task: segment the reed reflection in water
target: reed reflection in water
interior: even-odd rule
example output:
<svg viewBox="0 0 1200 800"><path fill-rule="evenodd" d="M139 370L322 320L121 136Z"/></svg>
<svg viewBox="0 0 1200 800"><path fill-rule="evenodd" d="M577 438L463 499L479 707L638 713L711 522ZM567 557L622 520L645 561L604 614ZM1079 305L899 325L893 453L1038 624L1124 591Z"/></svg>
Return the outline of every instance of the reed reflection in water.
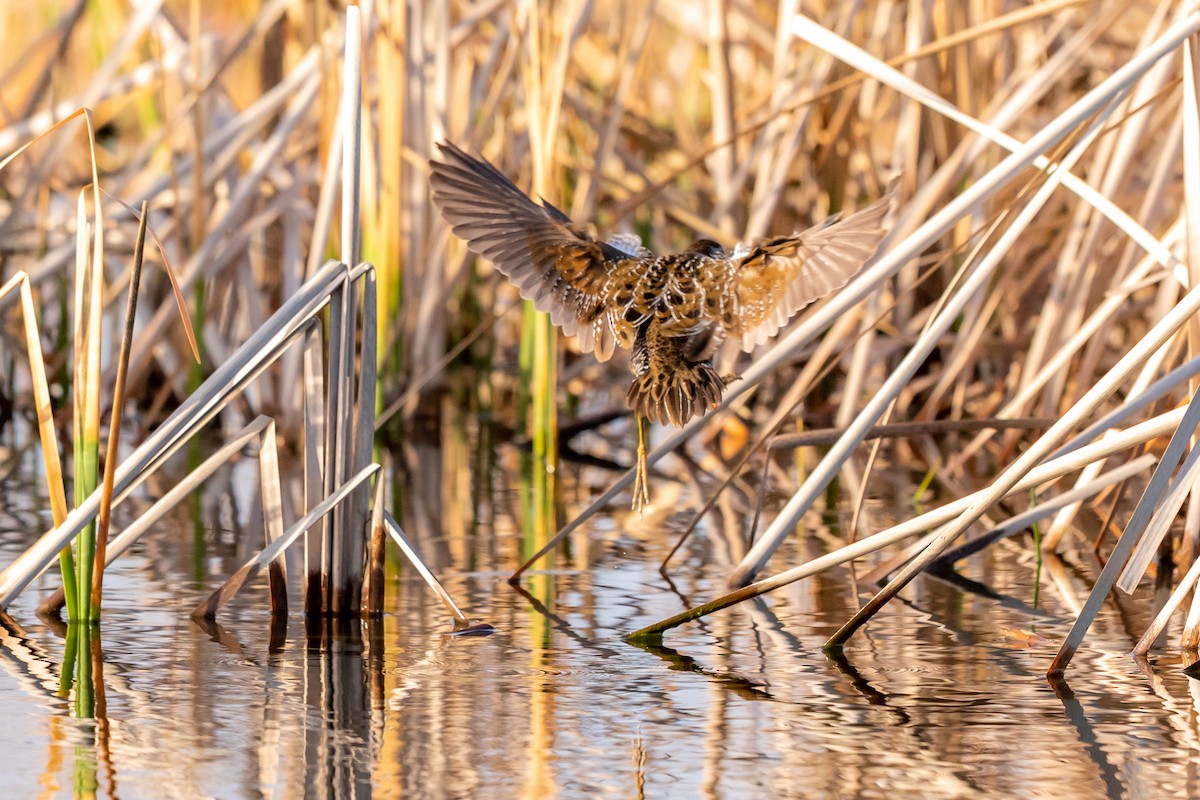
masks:
<svg viewBox="0 0 1200 800"><path fill-rule="evenodd" d="M365 624L293 618L273 628L266 610L264 579L236 601L218 625L201 628L186 617L188 609L237 564L254 515L236 491L236 477L214 485L199 506L207 516L202 581L195 581L193 526L185 511L114 571L105 621L88 649L96 694L95 719L76 719L74 700L60 691L65 634L31 613L51 579L16 605L0 644L0 704L8 766L0 778L3 796L236 797L742 797L757 794L783 797L1189 797L1200 791L1187 766L1197 753L1197 693L1170 656L1142 672L1125 654L1151 613L1144 603L1107 607L1068 686L1051 687L1041 676L1096 570L1088 555L1045 562L1039 588L1029 548L1003 545L967 562L965 579L926 576L835 660L819 646L858 605L848 570L834 571L760 601L671 633L663 646L639 649L619 639L638 625L718 593L742 546L729 519L713 515L677 557L670 583L656 571L679 529L679 514L649 515L643 528L605 517L580 534L549 571L532 575L518 592L503 580L522 552L522 525L505 511L518 492L506 483L502 454L486 504L409 504L427 515L403 520L455 596L498 631L488 638L452 638L446 613L412 573L391 567L385 618ZM39 528L12 502L0 520L0 554L9 559ZM813 517L814 532L792 542L781 558L793 563L829 551L842 534ZM568 504L591 473L569 466L562 475ZM471 450L450 447L436 461L458 470ZM680 506L691 501L689 490L676 484Z"/></svg>

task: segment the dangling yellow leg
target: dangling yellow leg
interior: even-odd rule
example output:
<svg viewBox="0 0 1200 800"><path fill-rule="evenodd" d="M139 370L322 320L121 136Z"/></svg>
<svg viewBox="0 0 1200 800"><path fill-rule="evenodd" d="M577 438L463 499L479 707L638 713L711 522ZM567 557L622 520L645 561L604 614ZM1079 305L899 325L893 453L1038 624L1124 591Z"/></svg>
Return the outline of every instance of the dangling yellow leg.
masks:
<svg viewBox="0 0 1200 800"><path fill-rule="evenodd" d="M632 508L641 514L643 507L649 503L648 486L648 471L646 459L645 424L645 419L637 414L637 427L638 437L637 460L633 493Z"/></svg>

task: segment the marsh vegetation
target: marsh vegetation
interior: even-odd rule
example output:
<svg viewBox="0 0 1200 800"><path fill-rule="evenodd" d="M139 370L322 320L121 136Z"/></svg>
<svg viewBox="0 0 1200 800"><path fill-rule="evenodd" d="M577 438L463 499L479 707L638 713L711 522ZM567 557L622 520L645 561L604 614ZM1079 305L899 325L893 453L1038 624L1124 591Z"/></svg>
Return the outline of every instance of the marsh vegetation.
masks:
<svg viewBox="0 0 1200 800"><path fill-rule="evenodd" d="M1062 710L1084 748L1099 725L1122 742L1058 785L1120 790L1139 735L1172 737L1179 764L1195 754L1184 667L1200 642L1200 493L1200 401L1200 177L1199 10L1185 2L879 3L376 2L357 7L93 1L0 7L0 440L6 505L0 513L1 656L16 684L0 700L51 718L51 762L66 752L57 726L69 708L75 793L110 793L138 757L115 708L141 733L173 714L180 687L131 688L124 674L188 653L203 707L219 717L258 686L218 651L301 681L264 702L269 718L247 726L253 778L217 784L176 775L185 793L289 793L302 784L332 796L434 786L471 796L645 791L721 794L793 781L799 767L784 757L767 778L737 769L739 731L770 753L785 752L763 729L800 725L814 752L848 752L807 713L832 710L861 738L877 733L858 704L890 706L904 727L932 703L1004 696L1000 714L935 723L946 757L925 761L898 736L888 746L914 760L915 785L883 770L860 740L829 774L803 774L832 795L871 796L916 786L1020 793L1008 760L978 770L950 740L955 726L1013 724L1027 701L1051 743ZM806 308L759 351L719 351L715 371L732 377L717 408L680 426L649 429L650 503L632 512L638 426L626 408L627 356L599 362L452 234L430 200L429 163L441 141L456 143L574 220L667 254L708 238L728 249L870 206L899 175L879 254L845 287ZM598 720L604 743L623 742L629 767L613 783L579 740L588 718L582 675L595 674L626 709ZM1120 720L1088 721L1062 679L1078 652L1090 698L1126 697L1157 715L1150 734ZM688 733L689 688L670 684L673 670L705 686L709 756L663 765ZM480 733L485 719L518 731L524 778L490 760L518 757ZM939 690L917 691L887 670L921 668L945 669ZM197 744L197 760L231 758L231 744ZM1190 792L1165 772L1147 797ZM276 767L322 777L308 785L274 774ZM1059 695L1020 689L1049 674ZM809 676L832 689L798 699ZM322 721L276 723L317 708ZM762 730L745 719L764 700ZM290 754L271 731L298 737ZM396 763L425 777L406 785ZM410 731L447 734L428 745ZM207 669L231 680L226 697ZM222 726L188 727L205 740ZM658 694L673 710L656 720Z"/></svg>

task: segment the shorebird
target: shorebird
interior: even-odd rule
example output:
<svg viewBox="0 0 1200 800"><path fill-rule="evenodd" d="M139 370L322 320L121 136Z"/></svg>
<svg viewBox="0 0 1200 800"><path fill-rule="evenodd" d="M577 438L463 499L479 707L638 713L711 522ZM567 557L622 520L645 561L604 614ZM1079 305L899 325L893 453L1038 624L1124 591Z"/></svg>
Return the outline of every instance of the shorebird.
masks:
<svg viewBox="0 0 1200 800"><path fill-rule="evenodd" d="M656 255L634 234L619 234L603 241L545 200L534 201L488 161L473 157L452 144L441 143L442 161L430 160L432 200L452 230L475 253L488 260L565 333L576 337L581 350L607 362L618 346L632 350L630 369L634 376L625 401L637 417L638 445L633 504L636 510L648 502L645 421L682 425L719 404L727 382L713 367L712 357L723 342L732 338L747 352L769 340L803 307L845 285L873 255L885 232L882 224L891 204L891 193L843 220L835 216L812 228L735 247L730 253L714 240L700 239L680 253Z"/></svg>

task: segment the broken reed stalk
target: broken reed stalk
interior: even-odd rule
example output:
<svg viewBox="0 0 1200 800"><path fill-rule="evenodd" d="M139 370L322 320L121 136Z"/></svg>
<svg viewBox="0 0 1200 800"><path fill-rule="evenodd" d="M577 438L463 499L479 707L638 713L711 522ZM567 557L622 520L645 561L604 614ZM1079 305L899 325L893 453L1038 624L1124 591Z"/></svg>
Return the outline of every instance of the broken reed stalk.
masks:
<svg viewBox="0 0 1200 800"><path fill-rule="evenodd" d="M471 625L470 621L444 588L433 573L424 563L415 549L404 534L399 525L391 514L384 510L382 516L386 531L400 548L402 552L428 586L435 594L450 613L454 619L456 629L464 628Z"/></svg>
<svg viewBox="0 0 1200 800"><path fill-rule="evenodd" d="M103 486L98 515L89 619L98 620L100 616L113 495L114 476L119 453L120 427L123 416L127 373L137 307L148 219L148 201L143 201L141 211L128 292L124 327L119 355L110 416L110 428L104 468Z"/></svg>
<svg viewBox="0 0 1200 800"><path fill-rule="evenodd" d="M196 606L190 615L197 619L214 619L218 610L256 576L263 566L275 560L313 524L336 507L356 488L379 469L379 465L371 464L339 487L296 522L282 535L250 559L207 599Z"/></svg>
<svg viewBox="0 0 1200 800"><path fill-rule="evenodd" d="M329 261L248 338L233 356L214 370L200 390L191 395L118 467L115 477L115 490L118 500L156 469L276 359L292 338L306 331L313 317L329 302L331 294L344 282L354 280L371 267L363 264L351 273L341 262ZM69 513L62 523L46 533L0 572L0 609L5 608L42 571L57 552L71 541L98 511L99 495L97 491Z"/></svg>
<svg viewBox="0 0 1200 800"><path fill-rule="evenodd" d="M1121 483L1143 473L1155 465L1156 459L1152 454L1145 454L1106 472L1100 473L1085 484L1080 485L1035 505L1005 521L982 535L946 552L934 562L935 567L952 568L955 563L975 554L1020 531L1028 529L1047 516L1067 506L1096 495L1107 488Z"/></svg>
<svg viewBox="0 0 1200 800"><path fill-rule="evenodd" d="M388 483L388 469L382 469L376 480L374 502L372 510L367 563L364 579L364 590L362 615L366 617L377 617L382 615L384 605L385 555L385 532L383 516L386 496L385 489Z"/></svg>
<svg viewBox="0 0 1200 800"><path fill-rule="evenodd" d="M271 419L267 423L260 439L259 457L261 497L264 522L265 547L284 535L282 492L275 421ZM286 615L288 610L286 571L286 559L281 555L269 563L268 572L270 607L273 616Z"/></svg>
<svg viewBox="0 0 1200 800"><path fill-rule="evenodd" d="M747 586L637 630L625 637L634 641L659 639L665 631L736 604L746 599L756 597L897 543L954 518L985 493L981 490L900 524L866 537L830 553ZM1025 491L1080 469L1092 462L1174 431L1184 417L1185 409L1179 408L1115 433L1111 436L1055 457L1034 468L1010 490L1010 494Z"/></svg>
<svg viewBox="0 0 1200 800"><path fill-rule="evenodd" d="M1050 418L1022 418L1014 419L985 418L981 419L947 420L880 424L870 427L863 436L863 440L898 438L909 438L919 436L987 430L1036 430L1048 428L1055 421ZM806 431L799 433L778 435L771 440L768 446L771 451L807 447L832 446L845 432L845 428L827 428Z"/></svg>
<svg viewBox="0 0 1200 800"><path fill-rule="evenodd" d="M322 352L322 338L320 330L314 325L304 333L303 345L304 423L304 508L311 508L324 496L323 477L326 471L326 418L324 388L321 376L324 372ZM316 524L305 535L304 562L304 606L306 614L319 615L324 607L324 575L323 571L325 532L329 522L323 518Z"/></svg>
<svg viewBox="0 0 1200 800"><path fill-rule="evenodd" d="M1179 608L1200 577L1200 559L1196 559L1178 583L1156 616L1133 648L1132 653L1136 656L1145 656L1166 627L1171 617Z"/></svg>

